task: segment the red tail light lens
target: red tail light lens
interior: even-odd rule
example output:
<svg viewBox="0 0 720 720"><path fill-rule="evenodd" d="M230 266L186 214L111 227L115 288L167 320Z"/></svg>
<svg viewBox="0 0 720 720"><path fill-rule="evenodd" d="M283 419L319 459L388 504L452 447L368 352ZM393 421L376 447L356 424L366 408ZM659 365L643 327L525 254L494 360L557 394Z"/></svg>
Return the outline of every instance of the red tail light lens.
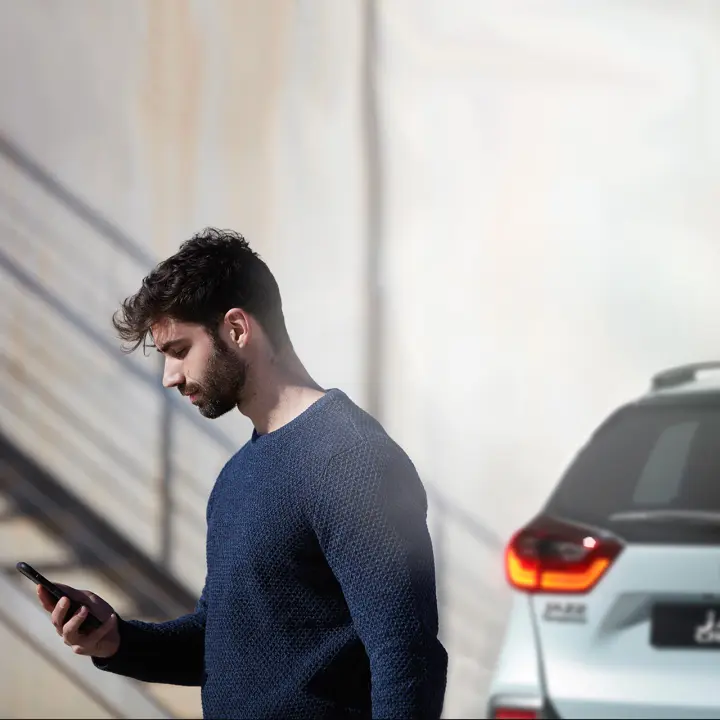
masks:
<svg viewBox="0 0 720 720"><path fill-rule="evenodd" d="M580 527L549 518L539 518L514 536L506 551L506 571L508 580L513 587L529 592L562 593L585 593L594 587L622 550L622 546L618 541L591 533Z"/></svg>
<svg viewBox="0 0 720 720"><path fill-rule="evenodd" d="M495 709L493 716L494 720L536 720L538 717L538 713L533 710L524 709L506 708L499 707Z"/></svg>

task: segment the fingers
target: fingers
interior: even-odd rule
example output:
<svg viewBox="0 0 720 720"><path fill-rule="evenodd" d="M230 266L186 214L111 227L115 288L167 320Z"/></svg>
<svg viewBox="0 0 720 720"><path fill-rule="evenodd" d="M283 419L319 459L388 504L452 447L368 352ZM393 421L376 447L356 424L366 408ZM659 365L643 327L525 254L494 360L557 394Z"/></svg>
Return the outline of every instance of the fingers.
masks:
<svg viewBox="0 0 720 720"><path fill-rule="evenodd" d="M63 628L68 610L70 609L70 600L66 597L62 597L57 603L52 611L51 618L52 623L54 626L58 635L63 635Z"/></svg>
<svg viewBox="0 0 720 720"><path fill-rule="evenodd" d="M72 638L70 634L66 634L65 641L71 648L75 654L88 656L93 654L98 645L116 626L116 617L114 612L100 627L87 635L83 636L78 636L79 624L75 632L76 633ZM80 617L78 613L70 622L74 622L76 617ZM77 643L82 638L82 644ZM70 623L65 626L67 633L67 629ZM83 619L88 615L85 612ZM81 619L80 624L83 624Z"/></svg>
<svg viewBox="0 0 720 720"><path fill-rule="evenodd" d="M62 628L61 633L66 645L71 646L74 651L80 641L85 646L90 645L86 636L80 635L80 628L83 623L89 614L89 610L86 606L82 606Z"/></svg>
<svg viewBox="0 0 720 720"><path fill-rule="evenodd" d="M79 638L79 628L87 617L89 611L86 606L82 606L62 627L61 632L66 644L71 645L75 644Z"/></svg>
<svg viewBox="0 0 720 720"><path fill-rule="evenodd" d="M95 646L109 634L113 630L117 627L117 619L115 614L113 613L100 627L90 633L87 637L88 644Z"/></svg>
<svg viewBox="0 0 720 720"><path fill-rule="evenodd" d="M51 621L58 635L62 637L66 645L70 646L75 653L81 655L92 655L108 634L117 629L117 618L111 607L95 595L86 591L79 591L65 585L58 585L62 592L67 594L58 601L44 588L38 587L37 594L40 601L45 610L51 613ZM88 605L99 605L107 608L100 607L101 612L97 612L98 607L93 612L95 617L108 617L97 629L81 634L81 627L91 612ZM110 611L109 617L105 614ZM69 611L73 611L68 617Z"/></svg>
<svg viewBox="0 0 720 720"><path fill-rule="evenodd" d="M39 585L37 587L37 592L38 598L44 610L50 613L54 610L56 603L56 598L51 595L46 589Z"/></svg>

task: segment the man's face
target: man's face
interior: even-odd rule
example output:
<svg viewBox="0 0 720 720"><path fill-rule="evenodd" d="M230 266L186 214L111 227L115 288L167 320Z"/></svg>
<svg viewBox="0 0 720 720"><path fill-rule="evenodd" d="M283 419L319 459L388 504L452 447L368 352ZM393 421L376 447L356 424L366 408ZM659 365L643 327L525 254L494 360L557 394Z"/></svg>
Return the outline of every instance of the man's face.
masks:
<svg viewBox="0 0 720 720"><path fill-rule="evenodd" d="M189 398L203 416L213 419L221 416L238 406L247 379L247 362L219 336L215 338L202 326L163 319L152 327L152 334L155 345L165 358L163 385L167 388L177 387L180 393Z"/></svg>

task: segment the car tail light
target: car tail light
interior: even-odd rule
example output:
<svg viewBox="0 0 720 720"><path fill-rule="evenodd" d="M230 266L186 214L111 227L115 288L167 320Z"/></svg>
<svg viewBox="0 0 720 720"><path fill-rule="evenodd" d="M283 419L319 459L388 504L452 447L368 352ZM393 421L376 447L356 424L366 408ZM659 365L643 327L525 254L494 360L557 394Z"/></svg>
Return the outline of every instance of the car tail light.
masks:
<svg viewBox="0 0 720 720"><path fill-rule="evenodd" d="M594 587L621 551L623 546L619 542L575 525L550 518L541 517L516 534L509 543L506 552L506 570L508 581L517 589L535 593L585 593Z"/></svg>
<svg viewBox="0 0 720 720"><path fill-rule="evenodd" d="M487 716L494 720L535 720L545 716L543 709L546 705L540 697L530 696L503 695L492 696L489 700Z"/></svg>
<svg viewBox="0 0 720 720"><path fill-rule="evenodd" d="M510 708L499 707L494 710L493 720L536 720L539 716L537 711L528 709Z"/></svg>

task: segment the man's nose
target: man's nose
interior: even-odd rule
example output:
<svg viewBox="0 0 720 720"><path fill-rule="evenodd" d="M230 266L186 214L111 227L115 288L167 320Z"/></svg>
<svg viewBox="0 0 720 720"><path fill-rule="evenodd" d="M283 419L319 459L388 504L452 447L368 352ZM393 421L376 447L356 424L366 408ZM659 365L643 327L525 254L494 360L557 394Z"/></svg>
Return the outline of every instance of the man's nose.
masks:
<svg viewBox="0 0 720 720"><path fill-rule="evenodd" d="M166 358L165 362L162 382L165 388L169 388L176 387L184 382L184 376L182 372L182 364L177 360Z"/></svg>

